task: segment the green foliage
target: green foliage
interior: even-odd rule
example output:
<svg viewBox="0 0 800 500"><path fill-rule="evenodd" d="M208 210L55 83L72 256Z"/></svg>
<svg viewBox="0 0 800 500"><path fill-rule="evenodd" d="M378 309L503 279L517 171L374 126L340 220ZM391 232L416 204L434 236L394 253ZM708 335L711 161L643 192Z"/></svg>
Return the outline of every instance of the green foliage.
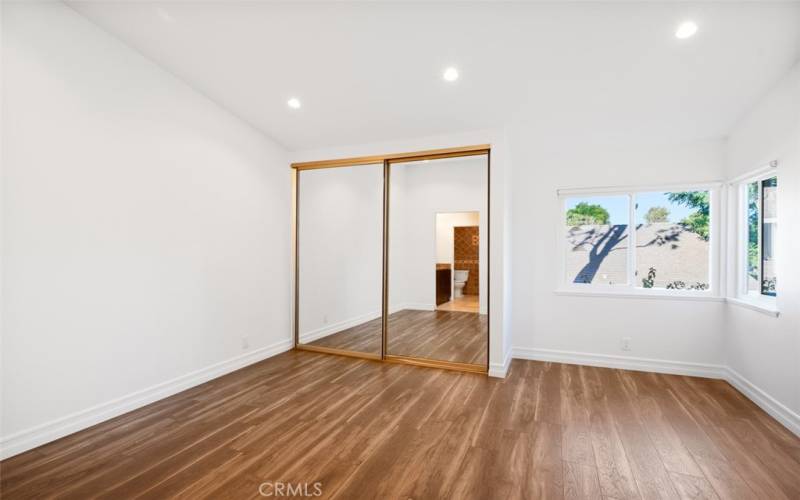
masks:
<svg viewBox="0 0 800 500"><path fill-rule="evenodd" d="M666 284L666 289L675 290L696 290L701 291L710 289L707 283L696 282L695 284L689 285L684 281L676 280ZM642 280L642 288L653 288L656 275L656 269L650 266L647 277Z"/></svg>
<svg viewBox="0 0 800 500"><path fill-rule="evenodd" d="M681 224L691 231L697 233L702 239L709 240L709 216L698 212L694 212L682 220Z"/></svg>
<svg viewBox="0 0 800 500"><path fill-rule="evenodd" d="M702 214L708 216L710 212L709 197L708 191L689 191L687 192L674 192L666 193L669 201L673 203L685 205L691 208L695 208Z"/></svg>
<svg viewBox="0 0 800 500"><path fill-rule="evenodd" d="M748 253L747 258L748 264L747 268L748 270L748 274L753 278L757 280L759 279L759 258L758 245L756 241L756 243L748 242Z"/></svg>
<svg viewBox="0 0 800 500"><path fill-rule="evenodd" d="M709 284L697 282L693 285L687 285L685 282L678 280L666 284L666 289L680 290L684 289L691 290L709 290Z"/></svg>
<svg viewBox="0 0 800 500"><path fill-rule="evenodd" d="M582 202L567 211L567 224L573 226L595 224L607 224L610 218L608 211L600 205Z"/></svg>
<svg viewBox="0 0 800 500"><path fill-rule="evenodd" d="M650 208L644 216L645 220L648 224L663 222L668 222L669 212L668 208L655 206Z"/></svg>
<svg viewBox="0 0 800 500"><path fill-rule="evenodd" d="M653 288L656 275L656 270L654 267L650 267L646 278L643 278L642 283L643 288Z"/></svg>
<svg viewBox="0 0 800 500"><path fill-rule="evenodd" d="M748 227L748 273L755 279L759 279L759 258L758 243L759 237L758 233L759 219L759 195L758 182L754 182L747 185L747 193L748 205L747 209Z"/></svg>
<svg viewBox="0 0 800 500"><path fill-rule="evenodd" d="M696 210L680 222L681 224L691 231L696 233L705 240L709 239L710 204L708 191L689 191L685 192L671 192L666 194L670 202L687 206Z"/></svg>

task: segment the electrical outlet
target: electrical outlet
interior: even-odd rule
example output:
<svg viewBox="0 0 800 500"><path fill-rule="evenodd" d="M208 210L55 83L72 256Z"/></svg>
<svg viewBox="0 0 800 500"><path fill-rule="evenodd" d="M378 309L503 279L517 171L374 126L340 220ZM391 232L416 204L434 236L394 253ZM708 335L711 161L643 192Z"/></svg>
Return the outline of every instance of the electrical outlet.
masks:
<svg viewBox="0 0 800 500"><path fill-rule="evenodd" d="M631 349L630 345L631 339L630 337L623 337L620 341L620 349L623 351L630 351Z"/></svg>
<svg viewBox="0 0 800 500"><path fill-rule="evenodd" d="M323 323L326 324L328 323L328 317L329 316L325 315L323 317Z"/></svg>
<svg viewBox="0 0 800 500"><path fill-rule="evenodd" d="M242 350L245 350L249 348L249 340L247 336L242 336L241 339L241 346Z"/></svg>

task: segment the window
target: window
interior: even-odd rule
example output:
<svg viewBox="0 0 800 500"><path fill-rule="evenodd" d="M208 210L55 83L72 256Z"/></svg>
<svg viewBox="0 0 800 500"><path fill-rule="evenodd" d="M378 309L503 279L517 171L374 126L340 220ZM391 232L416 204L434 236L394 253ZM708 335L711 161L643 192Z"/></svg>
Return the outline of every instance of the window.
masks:
<svg viewBox="0 0 800 500"><path fill-rule="evenodd" d="M743 272L740 287L744 295L754 297L762 296L775 297L777 293L776 258L775 249L777 230L777 176L770 172L768 175L752 179L744 183L740 192L743 203L742 211L743 243L741 253L743 257L742 268Z"/></svg>
<svg viewBox="0 0 800 500"><path fill-rule="evenodd" d="M641 293L688 294L707 294L711 293L712 221L712 188L691 187L687 189L652 189L604 194L581 191L577 193L561 192L563 230L562 235L563 285L572 289L626 291Z"/></svg>
<svg viewBox="0 0 800 500"><path fill-rule="evenodd" d="M567 244L566 265L567 281L578 284L596 284L613 285L628 284L628 238L629 196L608 196L568 198L566 206L566 240Z"/></svg>
<svg viewBox="0 0 800 500"><path fill-rule="evenodd" d="M710 288L709 277L710 249L709 218L710 212L709 191L644 192L636 194L636 271L640 287L647 288L706 290Z"/></svg>

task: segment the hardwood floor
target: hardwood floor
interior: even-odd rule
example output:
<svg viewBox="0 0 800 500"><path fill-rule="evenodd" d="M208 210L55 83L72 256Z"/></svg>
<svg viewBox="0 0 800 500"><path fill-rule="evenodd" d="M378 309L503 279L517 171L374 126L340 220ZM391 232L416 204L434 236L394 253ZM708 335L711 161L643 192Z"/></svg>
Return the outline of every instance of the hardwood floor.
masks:
<svg viewBox="0 0 800 500"><path fill-rule="evenodd" d="M328 347L381 355L382 326L382 320L379 316L379 318L360 324L321 338L309 343L311 345L323 347Z"/></svg>
<svg viewBox="0 0 800 500"><path fill-rule="evenodd" d="M2 498L259 498L259 486L266 482L266 494L277 481L293 485L320 482L321 498L420 498L488 499L495 498L699 498L800 499L800 440L723 381L518 360L514 360L507 379L296 351L291 351L0 463Z"/></svg>
<svg viewBox="0 0 800 500"><path fill-rule="evenodd" d="M440 311L450 311L479 313L479 295L463 295L462 297L458 297L438 305L436 309Z"/></svg>
<svg viewBox="0 0 800 500"><path fill-rule="evenodd" d="M387 350L388 354L411 356L438 360L485 365L487 360L488 346L488 325L486 316L473 313L446 311L401 310L390 315L388 325L388 345ZM315 346L330 347L377 354L381 354L381 319L379 318L311 342Z"/></svg>

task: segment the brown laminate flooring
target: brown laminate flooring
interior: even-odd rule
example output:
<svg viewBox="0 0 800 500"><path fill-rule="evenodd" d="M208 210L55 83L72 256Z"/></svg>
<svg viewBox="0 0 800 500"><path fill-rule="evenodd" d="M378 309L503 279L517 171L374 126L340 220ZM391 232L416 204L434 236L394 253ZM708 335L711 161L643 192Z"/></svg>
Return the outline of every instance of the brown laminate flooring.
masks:
<svg viewBox="0 0 800 500"><path fill-rule="evenodd" d="M480 305L478 295L464 295L461 297L454 298L437 306L436 309L440 311L450 311L467 312L478 313Z"/></svg>
<svg viewBox="0 0 800 500"><path fill-rule="evenodd" d="M388 324L388 339L387 353L438 360L486 365L488 352L488 329L487 316L468 312L410 310L406 309L390 314ZM379 318L316 340L311 345L336 348L375 354L381 354L381 319Z"/></svg>
<svg viewBox="0 0 800 500"><path fill-rule="evenodd" d="M0 490L3 499L34 498L259 498L258 487L266 482L296 485L320 483L321 498L353 499L688 498L800 499L800 440L724 381L531 361L513 360L507 379L297 351L290 351L2 462Z"/></svg>

